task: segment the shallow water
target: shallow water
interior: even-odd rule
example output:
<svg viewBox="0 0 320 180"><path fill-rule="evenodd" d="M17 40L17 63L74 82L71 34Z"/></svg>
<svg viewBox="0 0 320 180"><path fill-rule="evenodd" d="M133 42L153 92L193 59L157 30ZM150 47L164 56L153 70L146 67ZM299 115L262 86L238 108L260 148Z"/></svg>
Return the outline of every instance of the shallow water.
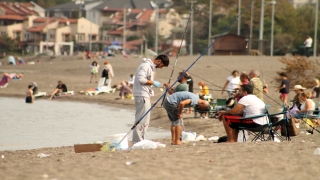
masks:
<svg viewBox="0 0 320 180"><path fill-rule="evenodd" d="M74 144L93 143L97 141L105 141L107 136L122 133L127 133L133 125L134 119L134 110L121 109L97 104L87 103L59 101L54 100L50 101L45 99L37 99L34 104L26 104L22 98L6 98L0 97L0 150L12 150L31 149L47 147L74 146ZM165 138L170 136L170 131L153 128L148 128L147 139ZM131 132L128 139L131 139Z"/></svg>

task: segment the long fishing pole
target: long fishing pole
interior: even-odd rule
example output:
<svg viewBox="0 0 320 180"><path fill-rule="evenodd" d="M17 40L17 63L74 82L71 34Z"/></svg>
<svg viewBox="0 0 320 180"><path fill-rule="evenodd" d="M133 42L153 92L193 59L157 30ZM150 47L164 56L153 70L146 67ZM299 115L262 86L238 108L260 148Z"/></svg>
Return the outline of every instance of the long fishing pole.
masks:
<svg viewBox="0 0 320 180"><path fill-rule="evenodd" d="M229 30L232 25L238 20L238 18L242 16L254 2L256 0L253 0L244 10L244 11L237 16L229 25L229 26L225 28L223 32L205 49L193 63L182 73L181 74L177 80L164 92L144 115L136 122L122 139L115 145L111 151L115 151L116 149L121 143L128 135L141 121L155 106L166 94L169 88L170 90L178 81L180 79L185 75L188 70L192 68L197 61L201 58L216 41L220 39L223 34L228 30Z"/></svg>
<svg viewBox="0 0 320 180"><path fill-rule="evenodd" d="M172 78L173 74L173 73L175 69L178 59L182 45L186 34L187 30L191 15L193 9L193 5L192 4L191 9L189 15L189 16L184 32L180 45L180 46L176 55L175 63L174 64L173 68L171 72L171 74L168 81L168 83L169 85ZM162 107L166 96L167 90L165 94L163 97L161 105Z"/></svg>

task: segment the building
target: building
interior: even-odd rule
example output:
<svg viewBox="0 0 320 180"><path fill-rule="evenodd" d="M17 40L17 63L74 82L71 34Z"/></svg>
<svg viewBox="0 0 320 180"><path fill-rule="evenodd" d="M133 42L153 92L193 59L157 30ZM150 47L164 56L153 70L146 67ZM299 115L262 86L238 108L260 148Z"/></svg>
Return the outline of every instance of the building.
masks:
<svg viewBox="0 0 320 180"><path fill-rule="evenodd" d="M226 34L224 35L223 35L214 43L213 48L214 55L245 55L248 53L247 50L246 45L247 47L247 43L244 37L232 34ZM212 36L213 40L214 41L219 35L215 36Z"/></svg>
<svg viewBox="0 0 320 180"><path fill-rule="evenodd" d="M89 46L89 44L93 44L99 40L98 35L100 26L84 18L75 19L61 18L53 18L42 17L33 20L33 26L27 29L28 33L28 37L27 41L31 52L39 53L43 53L47 51L51 51L56 55L60 55L66 53L72 55L74 42L76 42L85 46Z"/></svg>
<svg viewBox="0 0 320 180"><path fill-rule="evenodd" d="M28 27L32 26L33 22L33 19L43 16L45 11L43 8L33 2L27 3L0 2L0 35L4 35L6 34L11 38L16 40L19 47L20 48L25 48L26 44L25 40L27 37L27 31Z"/></svg>

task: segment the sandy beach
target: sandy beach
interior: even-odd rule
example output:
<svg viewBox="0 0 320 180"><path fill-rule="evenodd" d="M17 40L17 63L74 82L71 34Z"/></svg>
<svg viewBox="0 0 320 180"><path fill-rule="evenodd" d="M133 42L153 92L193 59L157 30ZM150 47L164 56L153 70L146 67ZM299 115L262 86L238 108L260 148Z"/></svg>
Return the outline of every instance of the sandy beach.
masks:
<svg viewBox="0 0 320 180"><path fill-rule="evenodd" d="M21 180L48 179L52 180L87 179L93 180L102 179L117 179L121 180L138 179L249 179L320 179L320 155L314 155L314 150L320 146L320 134L316 132L309 135L305 134L305 129L301 128L301 134L292 138L290 142L250 142L229 144L225 143L214 143L210 141L202 141L186 143L180 146L170 146L171 139L161 139L153 140L166 144L166 148L150 150L137 150L108 152L74 153L73 146L68 147L46 148L32 150L0 151L0 180ZM50 94L60 80L67 85L68 90L75 91L75 95L66 97L53 99L52 101L78 101L90 103L96 103L121 108L134 109L134 101L127 99L118 101L119 93L106 93L95 96L86 96L77 92L96 87L95 79L90 84L90 65L93 60L81 60L77 57L60 56L52 59L48 57L26 57L25 60L39 62L32 65L23 65L11 66L5 65L8 59L0 59L3 65L0 69L0 76L4 73L23 73L22 80L11 80L6 88L0 89L0 97L19 97L24 104L24 97L28 84L33 81L37 82L39 90ZM279 84L273 80L284 65L279 62L277 57L235 56L202 56L189 71L194 81L195 92L200 91L197 89L199 81L204 81L209 87L214 98L227 97L227 93L221 94L221 89L232 70L244 71L257 70L261 71L261 77L269 86L269 98L265 96L265 103L271 105L271 112L277 112L280 107L279 93L275 91ZM222 123L213 118L206 119L194 118L193 114L188 114L183 117L186 130L195 132L203 135L207 138L214 136L226 136ZM99 78L102 70L103 62L108 61L113 67L115 76L112 80L112 85L124 80L128 81L130 74L134 74L136 69L141 62L141 58L124 58L119 55L114 58L96 60L100 66ZM169 129L170 125L164 109L160 106L161 100L151 112L151 127ZM174 82L180 69L187 69L199 56L180 56L171 81ZM166 84L170 76L175 59L175 57L170 57L170 67L156 70L156 80ZM160 89L155 88L155 96L151 99L154 104L163 93ZM40 153L50 154L50 157L42 158L36 156ZM8 120L4 111L1 115L0 121ZM289 93L289 99L293 99L294 93ZM126 162L133 162L127 166ZM5 105L0 102L1 106Z"/></svg>

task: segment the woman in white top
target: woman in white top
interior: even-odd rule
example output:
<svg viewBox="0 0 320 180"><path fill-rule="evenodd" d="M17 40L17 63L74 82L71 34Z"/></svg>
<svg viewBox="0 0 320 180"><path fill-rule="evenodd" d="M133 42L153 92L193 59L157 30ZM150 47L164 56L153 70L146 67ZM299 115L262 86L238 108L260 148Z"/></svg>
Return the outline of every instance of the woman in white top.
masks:
<svg viewBox="0 0 320 180"><path fill-rule="evenodd" d="M302 102L301 106L301 110L297 110L296 112L298 113L296 118L303 118L306 114L311 115L314 113L311 111L315 110L315 105L314 101L310 99L311 95L311 93L309 92L304 92L302 93L301 93L299 97L301 102Z"/></svg>
<svg viewBox="0 0 320 180"><path fill-rule="evenodd" d="M222 93L223 95L225 88L228 93L229 98L230 97L235 88L239 88L240 82L239 72L236 70L235 69L232 73L232 74L233 75L228 77L226 82L222 90L221 95Z"/></svg>

